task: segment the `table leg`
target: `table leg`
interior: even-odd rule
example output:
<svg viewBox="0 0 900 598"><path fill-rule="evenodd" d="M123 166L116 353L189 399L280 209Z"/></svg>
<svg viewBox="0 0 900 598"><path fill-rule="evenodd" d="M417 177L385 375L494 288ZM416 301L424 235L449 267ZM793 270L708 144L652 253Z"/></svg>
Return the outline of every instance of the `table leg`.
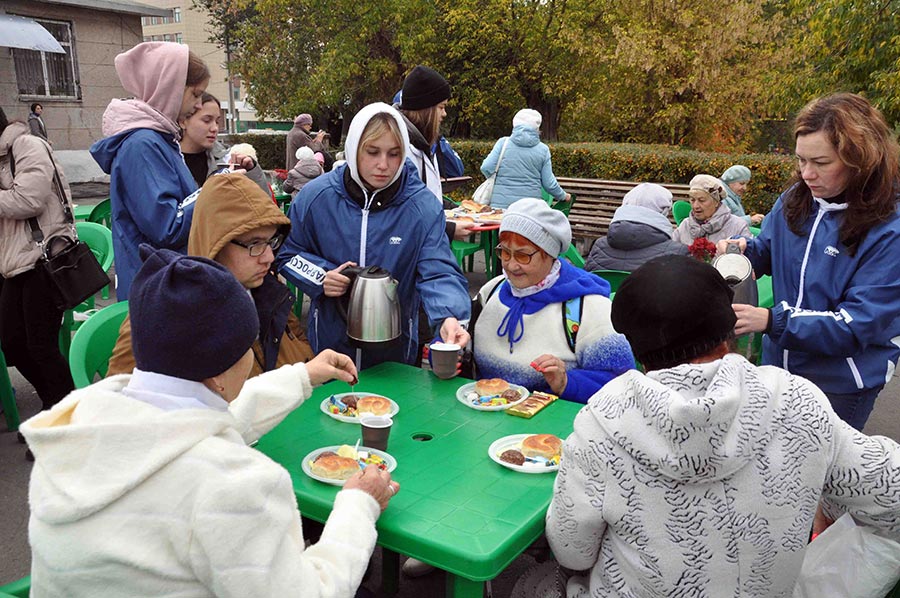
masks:
<svg viewBox="0 0 900 598"><path fill-rule="evenodd" d="M395 596L399 591L400 562L398 553L382 547L382 580L381 584L382 594L386 596Z"/></svg>
<svg viewBox="0 0 900 598"><path fill-rule="evenodd" d="M445 594L447 598L483 598L484 592L484 583L470 580L447 572L446 577L446 590Z"/></svg>

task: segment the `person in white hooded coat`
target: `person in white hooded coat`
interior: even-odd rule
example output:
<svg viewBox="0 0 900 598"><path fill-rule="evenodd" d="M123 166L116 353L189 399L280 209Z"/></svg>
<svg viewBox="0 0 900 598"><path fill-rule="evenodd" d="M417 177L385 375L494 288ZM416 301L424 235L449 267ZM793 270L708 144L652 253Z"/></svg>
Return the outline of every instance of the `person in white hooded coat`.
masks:
<svg viewBox="0 0 900 598"><path fill-rule="evenodd" d="M763 597L790 596L798 576L811 528L819 532L825 518L817 516L818 504L831 519L843 512L897 540L900 532L900 446L889 438L864 436L839 419L823 393L810 382L773 367L757 367L729 351L736 319L731 309L731 290L714 268L685 256L663 256L649 262L625 279L612 304L612 322L626 337L648 374L632 370L607 384L576 417L573 432L565 442L546 527L549 544L561 566L581 573L569 578L565 595L601 597L650 596Z"/></svg>
<svg viewBox="0 0 900 598"><path fill-rule="evenodd" d="M350 597L357 591L376 541L375 521L399 487L387 473L371 467L352 476L338 495L319 542L306 548L290 474L283 468L247 445L275 426L310 395L312 387L335 377L354 384L357 372L348 358L327 350L306 364L287 365L247 381L259 325L251 298L229 270L207 258L181 256L169 250L152 251L146 243L140 250L145 261L134 280L130 302L134 354L137 365L134 373L115 376L74 392L57 405L23 423L21 430L36 457L29 490L29 538L32 550L31 597L38 598L247 597L251 596ZM211 316L198 321L194 315L199 310Z"/></svg>

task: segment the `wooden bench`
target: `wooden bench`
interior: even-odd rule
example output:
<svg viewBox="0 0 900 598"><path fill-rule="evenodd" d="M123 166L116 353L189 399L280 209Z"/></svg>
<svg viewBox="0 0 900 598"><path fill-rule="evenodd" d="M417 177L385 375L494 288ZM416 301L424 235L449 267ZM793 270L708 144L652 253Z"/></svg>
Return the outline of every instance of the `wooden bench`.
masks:
<svg viewBox="0 0 900 598"><path fill-rule="evenodd" d="M588 251L594 240L607 234L609 224L616 209L621 206L622 199L626 193L638 184L638 182L609 180L556 177L559 183L565 191L575 194L576 200L570 211L569 218L572 229L573 238L578 240L576 244L582 253ZM684 184L659 183L673 193L673 201L683 200L689 201L689 186Z"/></svg>

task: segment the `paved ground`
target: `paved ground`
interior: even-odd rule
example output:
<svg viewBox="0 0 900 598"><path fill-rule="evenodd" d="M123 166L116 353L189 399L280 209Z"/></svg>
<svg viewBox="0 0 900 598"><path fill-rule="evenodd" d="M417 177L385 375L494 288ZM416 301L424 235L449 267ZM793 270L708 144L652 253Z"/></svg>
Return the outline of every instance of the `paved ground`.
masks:
<svg viewBox="0 0 900 598"><path fill-rule="evenodd" d="M27 540L27 485L32 465L24 459L24 445L18 443L15 433L8 433L0 423L0 496L0 536L3 540L3 549L0 561L0 584L17 579L29 573L30 553ZM882 434L900 442L900 380L896 375L881 394L865 431L870 434ZM440 572L418 579L401 579L400 598L418 598L444 595L444 576ZM37 413L41 404L33 389L13 368L10 372L16 392L21 416L23 420ZM522 556L492 583L493 595L499 598L509 597L514 582L534 562L529 556ZM97 203L106 196L106 185L92 186L74 186L78 195L77 203ZM372 578L364 585L374 590L380 584L380 553L376 552ZM484 273L469 275L470 289L474 292L484 281ZM98 307L109 303L100 301ZM480 265L476 263L476 272Z"/></svg>

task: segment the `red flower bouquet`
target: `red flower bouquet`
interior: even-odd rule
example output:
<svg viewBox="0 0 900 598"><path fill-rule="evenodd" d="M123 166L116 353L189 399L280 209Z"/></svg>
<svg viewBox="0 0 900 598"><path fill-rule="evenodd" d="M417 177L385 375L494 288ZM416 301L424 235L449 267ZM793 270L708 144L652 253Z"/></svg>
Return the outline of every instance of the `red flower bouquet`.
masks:
<svg viewBox="0 0 900 598"><path fill-rule="evenodd" d="M708 263L712 261L716 254L716 246L705 237L699 237L693 241L693 242L688 248L690 255L696 259Z"/></svg>

